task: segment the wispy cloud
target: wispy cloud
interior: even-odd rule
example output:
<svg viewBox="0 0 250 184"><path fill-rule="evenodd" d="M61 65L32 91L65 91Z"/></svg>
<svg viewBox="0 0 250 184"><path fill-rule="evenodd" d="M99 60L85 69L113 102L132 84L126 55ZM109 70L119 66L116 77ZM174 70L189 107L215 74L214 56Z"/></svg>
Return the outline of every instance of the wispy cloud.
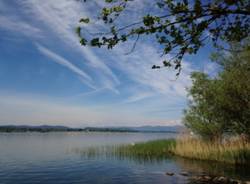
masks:
<svg viewBox="0 0 250 184"><path fill-rule="evenodd" d="M26 36L26 38L42 38L43 36L43 32L39 27L35 26L32 22L28 22L23 19L19 15L17 10L7 3L7 1L1 1L0 4L1 9L0 14L0 22L1 22L0 26L0 30L6 30L10 32L14 32L17 38L21 36L19 35Z"/></svg>
<svg viewBox="0 0 250 184"><path fill-rule="evenodd" d="M162 113L161 109L171 109L181 103L180 111L185 105L187 92L185 88L191 86L190 73L195 70L194 66L186 61L183 62L181 75L175 80L176 70L164 68L160 70L151 70L153 64L161 63L164 58L161 58L158 52L157 47L153 41L144 39L139 41L134 52L129 55L124 55L133 46L126 43L108 51L104 49L96 49L80 46L79 41L75 33L75 28L77 25L80 17L90 16L94 14L95 7L88 8L88 5L82 4L74 0L16 0L16 6L20 7L18 12L15 16L8 13L3 16L0 12L0 22L5 24L0 24L0 29L5 29L16 33L21 32L25 39L31 35L32 43L36 43L36 49L41 53L57 64L66 68L71 71L73 75L77 75L81 82L94 90L84 93L85 89L77 87L68 94L63 101L72 104L81 102L85 100L91 101L90 105L85 107L81 104L84 110L83 112L80 107L75 107L59 104L54 104L47 100L45 105L34 98L25 100L31 102L28 105L21 101L22 97L18 97L10 101L9 110L14 114L10 107L15 107L15 113L20 115L24 121L26 118L43 120L44 116L39 117L39 113L43 115L47 113L46 108L50 110L54 109L58 109L45 120L48 121L56 120L56 115L63 122L70 121L70 118L74 121L80 122L82 120L94 122L115 122L127 124L135 122L140 123L161 124L167 122L171 119L180 119L181 112ZM131 10L136 6L139 11L132 15L128 11L128 16L123 19L119 18L118 24L125 24L130 23L131 19L139 17L140 13L144 13L147 6L139 0L129 2ZM89 29L90 32L96 32L98 28L103 28L100 22L93 26L91 21ZM29 109L36 109L35 106L40 103L44 105L38 105L36 115L28 114ZM94 0L98 5L105 1ZM215 67L207 66L209 71ZM57 52L67 50L67 53ZM147 0L148 3L154 3L150 0ZM20 12L22 16L17 16ZM91 109L94 105L96 109ZM11 120L11 115L9 112L9 117ZM24 106L24 112L21 110ZM35 37L41 35L43 37ZM62 118L59 114L63 114Z"/></svg>
<svg viewBox="0 0 250 184"><path fill-rule="evenodd" d="M170 122L172 126L174 121L167 121L165 120L155 121L151 118L146 118L140 115L132 109L128 110L121 109L114 107L111 108L107 107L102 108L85 106L81 106L65 104L49 98L33 96L9 94L0 94L0 124L4 124L10 122L14 124L49 124L53 125L58 124L69 126L74 126L78 127L85 126L122 126L120 125L134 126L145 125L150 123L152 125L166 125Z"/></svg>
<svg viewBox="0 0 250 184"><path fill-rule="evenodd" d="M67 68L73 72L81 76L90 81L92 80L91 77L82 70L74 65L69 61L61 56L44 47L39 44L36 44L38 50L43 54L48 57L52 59L52 61L53 61Z"/></svg>
<svg viewBox="0 0 250 184"><path fill-rule="evenodd" d="M160 63L163 59L157 53L157 49L150 45L142 43L140 43L140 47L133 53L127 56L124 56L123 49L119 47L115 49L114 54L120 59L119 62L114 62L114 65L120 70L126 73L128 77L129 77L133 80L140 85L147 87L156 94L160 94L169 96L170 95L184 97L186 96L186 87L191 86L190 74L193 70L191 65L184 61L182 65L183 69L180 76L176 80L176 71L173 69L167 69L167 68L159 70L152 70L151 67L153 64Z"/></svg>
<svg viewBox="0 0 250 184"><path fill-rule="evenodd" d="M3 29L10 31L14 31L15 33L22 34L29 37L42 37L42 32L39 28L35 27L28 23L21 20L17 17L12 16L8 17L0 15L0 19L1 25L0 23L0 28Z"/></svg>
<svg viewBox="0 0 250 184"><path fill-rule="evenodd" d="M92 13L84 7L80 2L72 0L73 1L63 0L55 0L51 1L49 0L45 1L27 0L19 1L21 6L25 7L24 11L28 14L33 16L36 20L40 21L44 24L51 30L54 32L55 36L60 38L64 43L67 47L72 48L76 51L78 51L84 59L86 63L94 69L99 71L95 73L98 77L99 76L97 84L102 86L100 88L107 86L114 91L118 91L115 87L121 83L115 74L109 67L102 58L99 57L93 50L88 48L84 48L80 46L79 41L75 33L75 29L80 18Z"/></svg>
<svg viewBox="0 0 250 184"><path fill-rule="evenodd" d="M139 91L139 92L134 94L130 96L125 100L124 99L124 103L132 103L140 101L153 96L155 95L154 93L150 92Z"/></svg>
<svg viewBox="0 0 250 184"><path fill-rule="evenodd" d="M94 117L102 116L96 112L95 112L89 108L81 107L77 106L67 105L54 101L52 99L41 97L34 97L22 95L13 95L15 94L8 95L0 94L0 114L1 120L0 118L0 123L6 123L10 122L16 124L24 123L29 124L62 124L70 126L80 126L87 125L84 123L95 122L99 122L100 119Z"/></svg>
<svg viewBox="0 0 250 184"><path fill-rule="evenodd" d="M111 51L90 49L81 47L75 34L74 29L80 17L88 16L92 14L93 9L87 9L87 6L82 5L75 1L60 1L59 4L57 0L53 1L45 1L40 3L34 0L24 0L21 4L25 5L34 16L37 17L42 21L64 41L68 47L71 47L81 53L85 60L87 65L93 68L93 72L95 76L95 83L100 89L104 88L109 89L117 94L122 93L127 93L128 89L124 88L122 92L116 87L123 84L114 72L109 66L110 65L127 78L135 83L134 85L144 86L144 88L137 90L130 90L127 98L121 102L131 102L141 101L150 97L150 94L159 95L165 95L165 97L172 96L171 105L175 100L177 101L181 98L185 98L186 94L186 89L191 83L189 75L193 69L191 65L183 61L183 69L180 77L176 81L175 78L176 71L170 69L154 70L150 69L152 65L162 61L164 59L159 56L157 48L151 43L140 42L140 47L136 48L135 52L129 55L123 55L129 48L128 44L124 49L124 44ZM143 13L145 6L141 5L140 6L141 11L131 16L138 17L140 13ZM89 31L94 33L95 27L90 26ZM126 24L126 20L120 20L122 21ZM135 1L140 5L139 1Z"/></svg>
<svg viewBox="0 0 250 184"><path fill-rule="evenodd" d="M135 49L137 51L127 56L124 55L125 51L123 46L121 46L108 53L104 50L96 52L92 49L88 48L84 48L79 45L78 39L74 32L77 23L80 17L88 16L92 15L92 9L87 9L87 4L86 6L76 1L45 1L41 2L34 0L24 0L19 2L22 5L26 7L27 13L32 14L50 28L59 37L65 42L68 47L72 47L82 54L87 62L84 63L93 68L93 70L96 76L100 76L95 81L99 88L105 87L119 94L119 89L116 88L121 84L120 80L109 66L110 65L125 74L129 78L137 83L148 87L156 93L167 94L165 95L177 94L183 97L186 93L185 87L191 84L189 76L188 76L192 69L190 65L184 62L183 65L183 70L181 75L178 80L174 80L176 71L167 70L151 70L152 65L162 61L162 59L159 55L157 49L150 43L141 42L139 47ZM142 5L139 1L135 1L140 7L141 11L130 16L137 17L145 10L146 6ZM90 26L89 31L94 32L95 27ZM106 57L102 59L100 55L104 55ZM123 21L126 23L126 20L120 20ZM130 95L134 97L134 94Z"/></svg>

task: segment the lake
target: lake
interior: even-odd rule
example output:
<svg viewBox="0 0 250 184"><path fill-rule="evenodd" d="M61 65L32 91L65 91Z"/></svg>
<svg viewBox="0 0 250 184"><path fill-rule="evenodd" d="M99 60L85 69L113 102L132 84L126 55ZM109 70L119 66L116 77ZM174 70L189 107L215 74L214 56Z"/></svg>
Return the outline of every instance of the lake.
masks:
<svg viewBox="0 0 250 184"><path fill-rule="evenodd" d="M98 183L102 184L143 183L143 184L156 183L162 184L169 183L191 183L187 177L179 174L184 171L191 175L204 172L208 173L225 175L230 177L250 180L250 173L247 168L228 166L224 166L220 164L194 161L173 157L159 160L131 158L111 156L109 157L104 155L86 156L79 151L92 147L126 144L151 140L171 138L176 137L176 134L164 133L109 133L64 132L56 133L0 133L0 184L34 184L38 183L55 184L61 184L68 183L73 184ZM175 176L167 176L165 172L174 172Z"/></svg>

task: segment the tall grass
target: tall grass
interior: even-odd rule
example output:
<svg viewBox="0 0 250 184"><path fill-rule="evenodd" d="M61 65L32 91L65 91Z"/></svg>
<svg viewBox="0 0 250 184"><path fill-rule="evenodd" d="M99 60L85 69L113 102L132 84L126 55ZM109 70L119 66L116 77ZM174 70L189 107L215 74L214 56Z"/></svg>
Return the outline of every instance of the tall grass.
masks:
<svg viewBox="0 0 250 184"><path fill-rule="evenodd" d="M125 145L117 147L115 151L117 155L133 156L140 157L165 157L171 155L181 156L182 157L192 159L212 161L216 161L224 163L234 164L237 165L241 165L245 164L250 165L250 142L247 142L239 138L235 139L230 139L222 143L220 142L211 142L200 140L202 139L187 137L183 137L176 140L172 139L166 140L158 140L141 143L137 143L133 145Z"/></svg>
<svg viewBox="0 0 250 184"><path fill-rule="evenodd" d="M170 154L171 154L171 150L175 147L176 141L173 139L169 139L165 140L157 140L133 144L120 146L114 151L118 154L130 156L150 157L165 157Z"/></svg>
<svg viewBox="0 0 250 184"><path fill-rule="evenodd" d="M137 160L156 160L161 159L171 154L171 150L175 147L175 140L173 139L168 139L166 140L157 140L145 142L141 142L129 144L122 145L104 146L90 147L83 149L73 149L72 151L76 153L81 155L81 156L90 158L93 157L106 157L125 158L129 158Z"/></svg>
<svg viewBox="0 0 250 184"><path fill-rule="evenodd" d="M174 154L182 157L194 159L204 160L217 161L225 163L236 164L234 165L241 164L249 164L250 166L250 143L244 141L240 139L234 140L230 140L223 143L215 142L208 142L195 138L181 138L176 141L176 145L174 149L172 150Z"/></svg>
<svg viewBox="0 0 250 184"><path fill-rule="evenodd" d="M184 137L176 139L157 140L151 141L138 143L126 145L106 146L99 147L95 147L82 150L73 150L78 153L79 153L83 156L93 157L103 155L108 157L112 156L124 158L124 157L128 158L141 159L155 160L163 158L169 156L174 155L186 158L199 160L216 161L220 162L225 163L245 165L250 165L250 142L245 142L240 139L230 140L223 143L215 142L208 142L197 138Z"/></svg>

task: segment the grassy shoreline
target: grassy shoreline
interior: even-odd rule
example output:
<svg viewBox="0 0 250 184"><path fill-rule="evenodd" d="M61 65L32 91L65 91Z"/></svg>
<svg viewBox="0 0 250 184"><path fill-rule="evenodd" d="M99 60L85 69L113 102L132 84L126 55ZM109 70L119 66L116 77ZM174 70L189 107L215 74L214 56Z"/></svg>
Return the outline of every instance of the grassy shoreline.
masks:
<svg viewBox="0 0 250 184"><path fill-rule="evenodd" d="M180 139L175 139L157 140L139 143L128 145L122 145L115 149L115 153L121 155L127 156L146 157L162 157L166 156L173 155L179 156L185 158L198 160L215 161L220 162L228 164L241 165L250 165L250 142L245 142L239 139L237 140L233 140L226 142L222 143L214 142L206 142L199 139L193 138L178 138Z"/></svg>
<svg viewBox="0 0 250 184"><path fill-rule="evenodd" d="M176 145L176 141L173 139L165 139L161 140L156 140L138 143L127 145L118 146L115 151L115 153L122 155L128 156L147 157L155 157L159 158L160 157L164 157L169 155L172 154L171 151Z"/></svg>
<svg viewBox="0 0 250 184"><path fill-rule="evenodd" d="M173 150L174 154L185 158L201 160L214 161L220 162L237 165L241 165L246 164L250 165L250 143L244 141L240 139L232 140L221 143L217 142L206 142L199 139L191 138L183 138L177 140L176 146Z"/></svg>

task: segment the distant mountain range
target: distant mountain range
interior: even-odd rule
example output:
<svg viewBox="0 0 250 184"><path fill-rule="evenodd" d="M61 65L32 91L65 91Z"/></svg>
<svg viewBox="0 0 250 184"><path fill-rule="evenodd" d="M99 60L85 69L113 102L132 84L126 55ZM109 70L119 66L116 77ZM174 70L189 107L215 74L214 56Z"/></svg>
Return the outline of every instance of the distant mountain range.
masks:
<svg viewBox="0 0 250 184"><path fill-rule="evenodd" d="M61 131L80 131L81 129L70 128L65 126L56 126L44 125L38 126L20 125L3 125L5 126L0 126L0 132L44 132Z"/></svg>
<svg viewBox="0 0 250 184"><path fill-rule="evenodd" d="M153 132L151 133L164 132L175 133L180 132L183 130L183 126L150 126L130 127L93 127L77 128L73 128L64 126L60 126L42 125L38 126L20 125L3 125L5 126L0 126L0 132L61 132L74 131L93 132Z"/></svg>

